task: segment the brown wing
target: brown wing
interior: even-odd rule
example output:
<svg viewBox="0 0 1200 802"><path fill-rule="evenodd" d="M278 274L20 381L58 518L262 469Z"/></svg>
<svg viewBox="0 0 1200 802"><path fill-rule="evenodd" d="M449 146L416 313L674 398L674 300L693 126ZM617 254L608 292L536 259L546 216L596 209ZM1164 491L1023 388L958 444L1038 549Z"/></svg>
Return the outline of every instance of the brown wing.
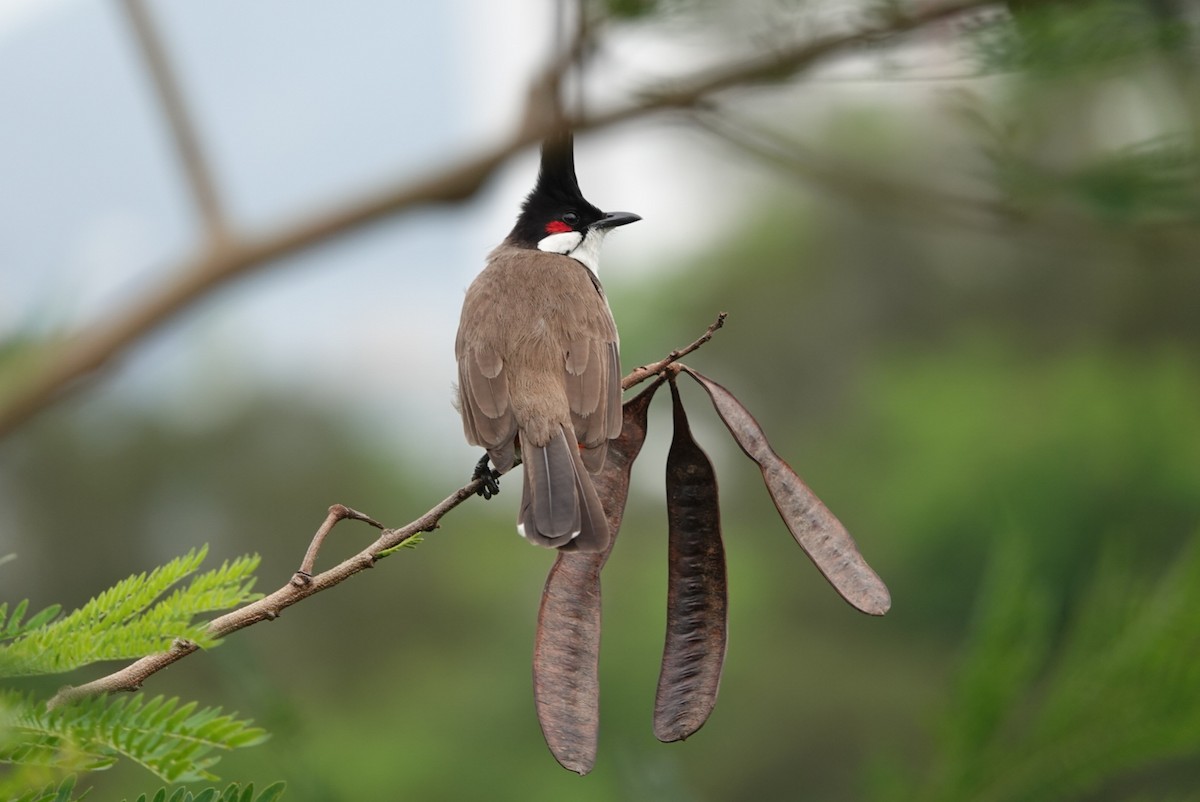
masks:
<svg viewBox="0 0 1200 802"><path fill-rule="evenodd" d="M600 470L609 440L620 435L622 419L618 341L615 324L602 290L594 275L577 261L561 255L502 246L489 257L489 265L472 284L466 295L456 346L459 369L459 402L467 441L487 448L498 470L512 466L512 440L518 429L531 427L542 435L570 419L588 471ZM543 381L554 383L554 362L559 361L567 409L558 406ZM534 445L544 445L544 437L534 434ZM537 397L528 396L531 387L541 387ZM536 336L530 333L535 320L538 324ZM526 393L514 399L509 392Z"/></svg>
<svg viewBox="0 0 1200 802"><path fill-rule="evenodd" d="M591 272L586 271L598 295L598 302L571 338L565 358L565 379L569 406L577 440L583 448L582 457L589 472L597 472L603 465L609 440L619 437L622 425L619 350L616 327L598 281Z"/></svg>
<svg viewBox="0 0 1200 802"><path fill-rule="evenodd" d="M497 350L489 345L476 345L468 348L467 341L478 342L478 338L468 337L470 328L478 319L469 313L465 305L456 343L459 377L458 398L466 439L472 444L486 448L496 468L504 472L512 466L513 454L511 444L517 430L517 424L510 404L508 381L502 356Z"/></svg>

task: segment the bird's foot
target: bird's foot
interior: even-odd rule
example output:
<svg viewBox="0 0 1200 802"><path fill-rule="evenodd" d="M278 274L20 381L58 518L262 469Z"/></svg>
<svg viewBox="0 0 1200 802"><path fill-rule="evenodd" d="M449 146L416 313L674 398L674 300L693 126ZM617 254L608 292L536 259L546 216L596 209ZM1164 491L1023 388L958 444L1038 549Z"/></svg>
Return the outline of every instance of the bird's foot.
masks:
<svg viewBox="0 0 1200 802"><path fill-rule="evenodd" d="M499 479L501 474L497 471L489 467L489 458L486 452L476 465L472 475L472 480L483 480L476 493L487 500L500 493Z"/></svg>

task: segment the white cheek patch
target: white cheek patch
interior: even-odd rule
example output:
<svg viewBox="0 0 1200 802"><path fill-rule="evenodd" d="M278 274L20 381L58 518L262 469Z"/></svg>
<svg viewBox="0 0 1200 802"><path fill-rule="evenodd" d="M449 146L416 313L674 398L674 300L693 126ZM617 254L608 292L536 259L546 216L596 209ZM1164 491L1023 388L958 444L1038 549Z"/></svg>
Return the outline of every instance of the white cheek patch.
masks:
<svg viewBox="0 0 1200 802"><path fill-rule="evenodd" d="M562 254L570 254L584 239L583 235L575 231L567 231L548 235L539 241L537 246L539 250Z"/></svg>
<svg viewBox="0 0 1200 802"><path fill-rule="evenodd" d="M576 247L569 255L586 266L593 274L598 276L598 264L600 248L609 229L589 229L587 233Z"/></svg>
<svg viewBox="0 0 1200 802"><path fill-rule="evenodd" d="M589 229L585 235L575 231L561 232L548 235L538 242L538 250L568 255L585 265L593 274L598 275L598 264L600 247L609 229Z"/></svg>

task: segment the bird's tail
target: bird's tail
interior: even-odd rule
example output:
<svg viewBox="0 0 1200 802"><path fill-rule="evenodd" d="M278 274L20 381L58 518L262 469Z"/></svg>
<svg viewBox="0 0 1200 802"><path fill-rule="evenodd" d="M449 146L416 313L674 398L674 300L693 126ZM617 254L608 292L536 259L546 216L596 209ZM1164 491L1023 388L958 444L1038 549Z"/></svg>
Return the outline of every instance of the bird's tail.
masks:
<svg viewBox="0 0 1200 802"><path fill-rule="evenodd" d="M526 538L537 545L571 551L600 552L607 548L610 538L607 521L602 504L582 460L573 431L562 426L558 433L544 446L529 445L528 438L521 437L522 461L524 467L523 494L517 525L518 531Z"/></svg>

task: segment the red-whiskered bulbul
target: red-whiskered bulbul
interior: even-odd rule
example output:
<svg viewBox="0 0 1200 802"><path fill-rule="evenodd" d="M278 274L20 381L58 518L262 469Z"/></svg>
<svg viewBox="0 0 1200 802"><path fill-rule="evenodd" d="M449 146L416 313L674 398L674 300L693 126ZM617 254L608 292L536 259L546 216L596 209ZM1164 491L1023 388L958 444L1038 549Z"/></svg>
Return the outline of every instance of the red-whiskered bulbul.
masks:
<svg viewBox="0 0 1200 802"><path fill-rule="evenodd" d="M642 219L630 212L603 212L583 198L575 175L572 136L565 132L543 142L538 180L509 236L488 255L487 264L466 292L456 343L459 373L458 400L467 440L488 450L480 468L487 474L487 457L501 474L513 466L515 449L519 447L524 468L523 493L517 524L518 532L536 545L588 552L604 551L610 539L605 513L589 474L602 468L609 440L619 437L622 426L619 343L615 322L596 272L603 237L613 228Z"/></svg>

